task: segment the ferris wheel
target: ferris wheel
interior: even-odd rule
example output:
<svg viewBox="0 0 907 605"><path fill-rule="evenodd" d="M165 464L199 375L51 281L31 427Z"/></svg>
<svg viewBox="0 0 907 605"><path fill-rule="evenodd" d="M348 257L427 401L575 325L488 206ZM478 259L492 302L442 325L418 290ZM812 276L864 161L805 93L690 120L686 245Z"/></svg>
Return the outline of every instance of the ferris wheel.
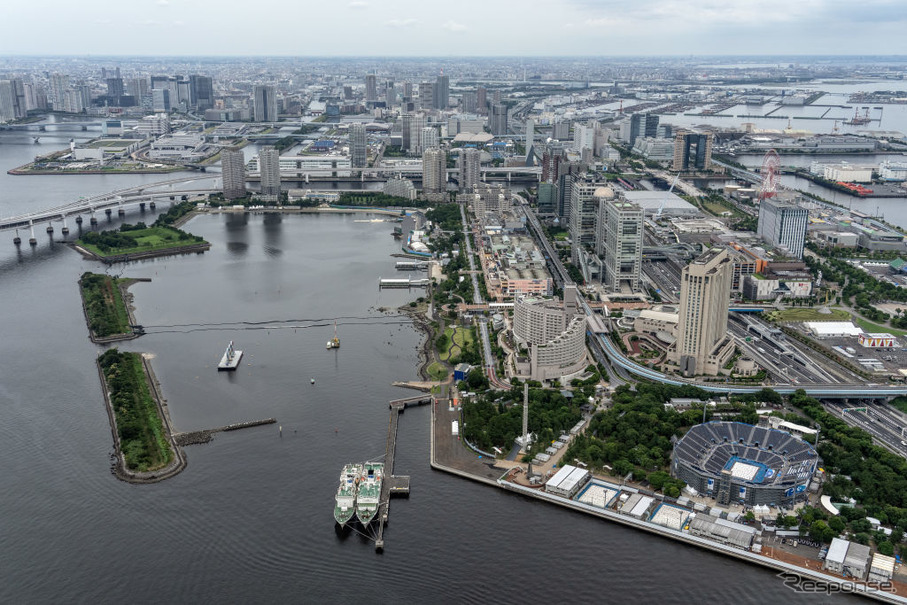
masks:
<svg viewBox="0 0 907 605"><path fill-rule="evenodd" d="M780 166L780 159L778 154L774 149L770 149L764 156L761 169L762 183L760 196L760 200L768 199L775 196L778 190L778 177Z"/></svg>

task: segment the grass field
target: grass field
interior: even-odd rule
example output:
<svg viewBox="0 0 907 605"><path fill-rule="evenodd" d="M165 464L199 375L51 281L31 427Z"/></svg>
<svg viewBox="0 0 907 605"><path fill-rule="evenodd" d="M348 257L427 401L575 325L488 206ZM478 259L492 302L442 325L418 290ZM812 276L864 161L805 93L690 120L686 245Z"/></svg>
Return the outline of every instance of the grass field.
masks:
<svg viewBox="0 0 907 605"><path fill-rule="evenodd" d="M472 333L466 328L459 327L457 328L446 328L445 334L451 344L447 350L439 353L439 358L443 361L453 363L458 359L460 352L472 343Z"/></svg>
<svg viewBox="0 0 907 605"><path fill-rule="evenodd" d="M427 369L427 373L432 380L438 381L442 381L447 377L449 373L446 367L442 364L437 362L433 362Z"/></svg>
<svg viewBox="0 0 907 605"><path fill-rule="evenodd" d="M161 250L189 245L197 243L204 243L204 240L198 241L192 236L181 239L181 234L178 230L168 227L150 227L145 229L128 231L124 234L136 240L137 245L133 247L118 247L103 251L95 245L87 243L81 239L76 242L86 249L102 257Z"/></svg>
<svg viewBox="0 0 907 605"><path fill-rule="evenodd" d="M705 200L701 200L700 202L704 210L716 216L724 216L724 213L729 213L730 216L737 217L741 217L742 213L734 208L730 208L718 203Z"/></svg>
<svg viewBox="0 0 907 605"><path fill-rule="evenodd" d="M907 331L900 330L872 323L864 319L855 317L854 320L857 325L869 333L888 333L897 336L902 336L907 335Z"/></svg>
<svg viewBox="0 0 907 605"><path fill-rule="evenodd" d="M767 317L774 321L785 322L820 321L845 321L849 320L851 316L848 312L841 309L831 309L831 314L826 314L820 313L818 308L792 308L781 311L773 311L767 314Z"/></svg>

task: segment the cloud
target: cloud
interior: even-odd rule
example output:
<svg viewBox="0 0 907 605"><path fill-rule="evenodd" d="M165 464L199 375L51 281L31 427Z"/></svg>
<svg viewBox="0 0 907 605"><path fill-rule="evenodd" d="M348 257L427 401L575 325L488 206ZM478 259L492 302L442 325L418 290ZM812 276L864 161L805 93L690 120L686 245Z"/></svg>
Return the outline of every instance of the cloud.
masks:
<svg viewBox="0 0 907 605"><path fill-rule="evenodd" d="M167 6L170 4L169 0L156 0L156 4L159 6Z"/></svg>
<svg viewBox="0 0 907 605"><path fill-rule="evenodd" d="M442 28L447 30L451 32L462 32L468 30L467 26L456 22L452 20L449 20L443 24Z"/></svg>
<svg viewBox="0 0 907 605"><path fill-rule="evenodd" d="M370 3L360 0L355 0L348 3L348 8L353 9L363 9L368 7Z"/></svg>
<svg viewBox="0 0 907 605"><path fill-rule="evenodd" d="M409 18L405 19L393 19L385 22L385 26L398 28L402 28L411 27L417 24L418 20L414 18Z"/></svg>

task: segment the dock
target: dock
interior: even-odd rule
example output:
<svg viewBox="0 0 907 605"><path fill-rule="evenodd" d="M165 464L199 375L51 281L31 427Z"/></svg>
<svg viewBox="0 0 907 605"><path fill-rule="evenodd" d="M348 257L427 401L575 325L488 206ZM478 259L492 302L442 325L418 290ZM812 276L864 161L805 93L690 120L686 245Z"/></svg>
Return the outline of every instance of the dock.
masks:
<svg viewBox="0 0 907 605"><path fill-rule="evenodd" d="M390 288L404 288L425 287L430 283L430 279L390 278L379 278L379 289Z"/></svg>
<svg viewBox="0 0 907 605"><path fill-rule="evenodd" d="M391 496L408 496L410 491L410 476L397 476L393 474L398 422L400 414L405 410L406 400L393 400L390 405L390 409L385 458L385 476L382 482L378 512L378 527L375 542L376 551L381 552L384 548L384 531L387 523L389 511L389 501Z"/></svg>

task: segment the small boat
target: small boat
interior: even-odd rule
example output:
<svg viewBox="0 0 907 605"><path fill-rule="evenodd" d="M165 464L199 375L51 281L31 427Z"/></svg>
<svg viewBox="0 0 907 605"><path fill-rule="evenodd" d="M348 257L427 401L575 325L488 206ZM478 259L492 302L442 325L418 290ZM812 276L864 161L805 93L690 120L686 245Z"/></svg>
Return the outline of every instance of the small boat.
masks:
<svg viewBox="0 0 907 605"><path fill-rule="evenodd" d="M311 384L315 385L313 384L315 384L315 379L313 378L311 378Z"/></svg>
<svg viewBox="0 0 907 605"><path fill-rule="evenodd" d="M326 348L329 349L340 348L340 343L339 339L337 335L337 326L335 320L334 325L334 335L332 339L327 342Z"/></svg>

